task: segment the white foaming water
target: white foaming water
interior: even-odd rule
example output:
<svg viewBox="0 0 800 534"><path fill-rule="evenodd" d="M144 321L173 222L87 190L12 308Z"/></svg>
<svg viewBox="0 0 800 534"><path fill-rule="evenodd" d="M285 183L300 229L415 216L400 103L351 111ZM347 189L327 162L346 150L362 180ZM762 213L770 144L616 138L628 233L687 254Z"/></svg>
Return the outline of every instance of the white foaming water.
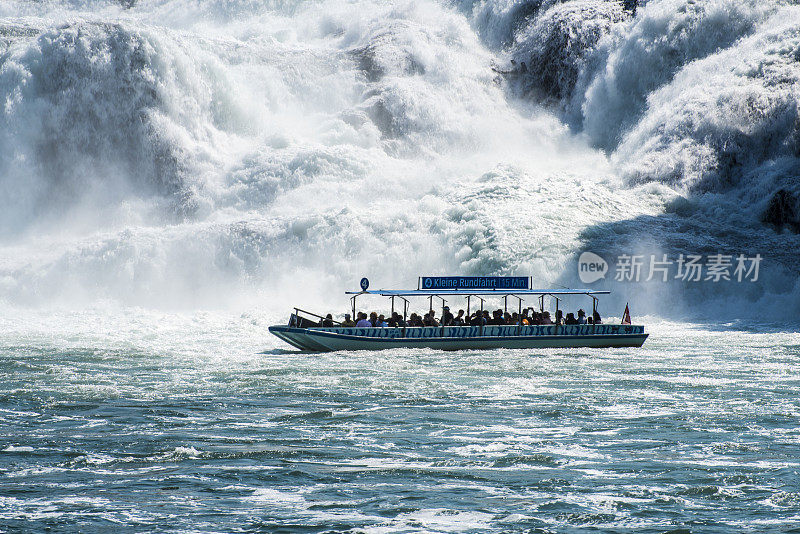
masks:
<svg viewBox="0 0 800 534"><path fill-rule="evenodd" d="M798 67L780 62L791 56L791 23L798 7L780 3L650 1L633 19L614 4L593 0L562 2L470 2L457 6L422 0L388 4L380 2L138 2L127 8L112 2L7 3L0 7L0 98L0 299L14 306L58 303L69 308L110 300L126 305L173 308L248 307L267 298L271 312L293 303L339 304L339 293L365 274L378 286L408 285L421 273L507 274L534 275L542 285L573 280L574 258L585 246L602 253L635 246L648 251L705 251L714 245L735 252L758 251L791 262L786 244L798 239L764 227L752 213L735 205L744 199L761 209L778 186L796 192L791 144L797 129L789 119L796 85L788 82ZM692 196L693 184L707 183L731 137L730 128L693 122L698 110L710 108L712 117L750 118L761 130L741 133L738 153L760 149L731 193L705 187L711 194ZM524 98L491 69L510 58L527 59L533 75L523 80ZM756 80L733 98L723 99L728 77ZM564 57L552 58L552 44L574 34ZM554 112L534 100L541 94L560 101ZM773 288L797 282L778 268ZM768 287L746 298L757 301L779 291ZM717 73L714 84L699 86L709 72ZM728 289L714 290L712 298L728 298ZM556 79L555 89L538 85Z"/></svg>

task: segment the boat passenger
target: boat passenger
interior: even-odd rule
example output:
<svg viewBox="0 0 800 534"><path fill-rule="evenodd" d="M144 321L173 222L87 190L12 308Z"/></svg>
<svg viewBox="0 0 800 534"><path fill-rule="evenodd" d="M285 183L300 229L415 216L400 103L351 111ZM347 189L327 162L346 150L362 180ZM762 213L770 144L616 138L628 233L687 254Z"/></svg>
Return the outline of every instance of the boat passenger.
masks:
<svg viewBox="0 0 800 534"><path fill-rule="evenodd" d="M587 324L587 319L584 310L580 309L579 309L577 313L578 315L578 319L577 317L578 324Z"/></svg>
<svg viewBox="0 0 800 534"><path fill-rule="evenodd" d="M601 324L602 322L602 320L600 314L595 310L593 313L593 323L596 324Z"/></svg>
<svg viewBox="0 0 800 534"><path fill-rule="evenodd" d="M377 327L381 327L385 328L389 326L387 320L386 322L385 317L382 313L377 319L375 326Z"/></svg>
<svg viewBox="0 0 800 534"><path fill-rule="evenodd" d="M439 323L435 317L435 311L431 310L425 315L423 321L423 325L429 327L435 327L439 326Z"/></svg>
<svg viewBox="0 0 800 534"><path fill-rule="evenodd" d="M371 312L369 316L369 320L373 328L378 326L378 317L376 312Z"/></svg>
<svg viewBox="0 0 800 534"><path fill-rule="evenodd" d="M350 314L346 313L344 316L344 321L341 322L340 326L343 327L352 327L356 326L356 323L352 321Z"/></svg>
<svg viewBox="0 0 800 534"><path fill-rule="evenodd" d="M571 313L567 313L566 317L565 322L564 324L569 325L577 325L578 323L577 319L574 316L574 314L570 312Z"/></svg>
<svg viewBox="0 0 800 534"><path fill-rule="evenodd" d="M540 324L545 325L551 325L554 323L553 322L548 311L544 311L541 315L541 320Z"/></svg>
<svg viewBox="0 0 800 534"><path fill-rule="evenodd" d="M502 316L502 310L497 309L499 310L494 310L492 313L492 317L488 322L487 320L487 324L492 325L503 325L504 323Z"/></svg>
<svg viewBox="0 0 800 534"><path fill-rule="evenodd" d="M556 319L555 324L560 325L564 324L563 312L561 310L557 310L556 313Z"/></svg>
<svg viewBox="0 0 800 534"><path fill-rule="evenodd" d="M450 311L449 306L444 306L442 319L440 324L443 326L452 326L453 324L454 317Z"/></svg>
<svg viewBox="0 0 800 534"><path fill-rule="evenodd" d="M464 315L465 313L463 309L459 309L457 316L453 319L452 324L454 326L464 326L465 324L465 320Z"/></svg>
<svg viewBox="0 0 800 534"><path fill-rule="evenodd" d="M332 315L330 313L328 314L327 314L325 318L321 320L320 325L320 326L325 327L333 327L334 323L332 319Z"/></svg>
<svg viewBox="0 0 800 534"><path fill-rule="evenodd" d="M402 317L397 312L393 312L391 317L388 321L388 326L394 328L405 328L406 324Z"/></svg>
<svg viewBox="0 0 800 534"><path fill-rule="evenodd" d="M356 327L365 328L370 328L372 327L372 323L367 319L367 315L363 312L359 312L358 315L358 319L359 319L356 324Z"/></svg>

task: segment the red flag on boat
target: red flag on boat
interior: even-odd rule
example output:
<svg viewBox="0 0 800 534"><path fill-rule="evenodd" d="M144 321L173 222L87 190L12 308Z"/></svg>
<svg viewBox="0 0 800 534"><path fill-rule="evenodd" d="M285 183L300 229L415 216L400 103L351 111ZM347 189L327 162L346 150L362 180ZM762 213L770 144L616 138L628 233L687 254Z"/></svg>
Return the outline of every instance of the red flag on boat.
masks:
<svg viewBox="0 0 800 534"><path fill-rule="evenodd" d="M630 325L631 323L631 319L629 310L628 303L626 303L626 307L622 318L621 324L626 324Z"/></svg>

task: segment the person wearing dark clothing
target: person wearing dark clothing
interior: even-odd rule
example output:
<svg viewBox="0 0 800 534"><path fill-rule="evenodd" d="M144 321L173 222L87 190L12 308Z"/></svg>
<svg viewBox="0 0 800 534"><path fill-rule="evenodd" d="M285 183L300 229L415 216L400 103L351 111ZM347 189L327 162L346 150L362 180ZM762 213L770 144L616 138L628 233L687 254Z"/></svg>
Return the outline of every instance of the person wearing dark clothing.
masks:
<svg viewBox="0 0 800 534"><path fill-rule="evenodd" d="M324 327L333 327L334 325L331 314L327 314L325 318L321 321L321 326Z"/></svg>
<svg viewBox="0 0 800 534"><path fill-rule="evenodd" d="M500 310L496 310L492 313L492 317L488 322L487 320L487 324L492 325L501 325L505 324L505 323L502 316L502 311Z"/></svg>
<svg viewBox="0 0 800 534"><path fill-rule="evenodd" d="M406 323L402 317L397 312L393 312L392 316L388 322L389 327L398 328L402 328L406 327Z"/></svg>
<svg viewBox="0 0 800 534"><path fill-rule="evenodd" d="M577 325L579 321L575 318L574 314L570 312L571 313L567 313L565 321L566 326L567 325Z"/></svg>
<svg viewBox="0 0 800 534"><path fill-rule="evenodd" d="M435 327L439 326L439 324L435 317L435 312L431 310L424 316L423 322L424 326L429 327Z"/></svg>
<svg viewBox="0 0 800 534"><path fill-rule="evenodd" d="M454 317L450 311L449 307L445 306L443 310L443 314L442 319L440 324L443 326L452 326L453 324Z"/></svg>

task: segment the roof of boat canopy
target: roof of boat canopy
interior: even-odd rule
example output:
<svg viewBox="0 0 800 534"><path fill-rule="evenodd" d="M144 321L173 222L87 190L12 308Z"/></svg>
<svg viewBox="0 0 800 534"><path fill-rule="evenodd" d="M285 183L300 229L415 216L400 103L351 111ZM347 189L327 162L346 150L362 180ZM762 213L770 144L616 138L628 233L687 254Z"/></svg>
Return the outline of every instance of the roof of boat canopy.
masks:
<svg viewBox="0 0 800 534"><path fill-rule="evenodd" d="M369 290L353 292L345 292L345 294L352 295L368 295L393 296L437 296L441 295L460 296L499 296L546 295L554 296L571 295L591 295L610 294L609 290L577 289L451 289L433 290L423 289L401 290L390 290L380 289L378 290Z"/></svg>
<svg viewBox="0 0 800 534"><path fill-rule="evenodd" d="M402 290L386 289L368 290L369 281L366 277L361 279L361 291L344 292L349 295L376 295L392 297L421 297L436 296L440 297L446 295L454 296L499 297L531 295L542 296L586 295L591 296L610 293L610 291L604 290L561 288L563 289L532 289L532 277L506 276L424 276L418 278L418 285L416 289Z"/></svg>

